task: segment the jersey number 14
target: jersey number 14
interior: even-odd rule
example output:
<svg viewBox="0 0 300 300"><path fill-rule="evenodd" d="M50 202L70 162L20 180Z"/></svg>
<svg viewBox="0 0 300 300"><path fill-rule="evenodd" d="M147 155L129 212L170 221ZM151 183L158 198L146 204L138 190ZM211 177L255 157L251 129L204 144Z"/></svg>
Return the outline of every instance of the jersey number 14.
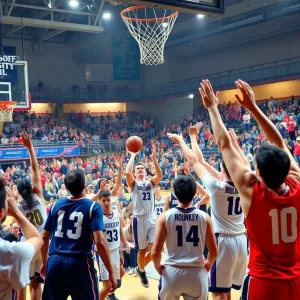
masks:
<svg viewBox="0 0 300 300"><path fill-rule="evenodd" d="M199 234L198 226L194 225L193 224L190 229L185 238L185 242L188 243L193 243L193 247L197 247L200 241L198 232ZM179 247L183 247L183 227L179 225L176 226L177 236L177 246Z"/></svg>

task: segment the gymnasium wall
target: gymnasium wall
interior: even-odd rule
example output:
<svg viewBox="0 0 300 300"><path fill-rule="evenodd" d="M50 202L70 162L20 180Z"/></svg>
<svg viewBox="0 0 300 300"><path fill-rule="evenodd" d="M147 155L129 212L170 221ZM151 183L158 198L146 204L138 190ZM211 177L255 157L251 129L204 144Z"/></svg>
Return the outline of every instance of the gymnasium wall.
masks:
<svg viewBox="0 0 300 300"><path fill-rule="evenodd" d="M179 98L175 98L163 100L158 100L146 101L142 103L138 102L139 103L126 103L126 110L129 112L137 112L146 113L150 115L154 116L155 123L156 125L156 129L161 129L164 125L169 124L175 121L183 118L187 116L187 114L193 110L194 100L187 97L183 97Z"/></svg>
<svg viewBox="0 0 300 300"><path fill-rule="evenodd" d="M64 113L70 113L71 111L75 111L76 113L83 112L81 113L86 113L89 111L94 114L107 113L109 110L111 113L115 113L119 111L124 112L126 112L126 104L124 103L99 103L101 104L95 103L84 103L80 104L65 104L63 105L63 109Z"/></svg>
<svg viewBox="0 0 300 300"><path fill-rule="evenodd" d="M293 81L289 81L271 84L268 84L260 86L253 86L253 88L257 101L268 99L271 97L280 99L285 98L291 97L291 95L298 96L300 95L300 80L295 80ZM219 93L219 97L220 103L226 103L230 101L233 102L235 101L235 94L240 94L236 88L232 90L222 91Z"/></svg>
<svg viewBox="0 0 300 300"><path fill-rule="evenodd" d="M30 112L31 111L32 113L33 111L37 114L43 114L47 112L50 113L54 113L54 112L56 105L55 103L32 103Z"/></svg>
<svg viewBox="0 0 300 300"><path fill-rule="evenodd" d="M195 77L199 77L207 75L261 64L300 56L300 34L292 33L287 33L280 35L266 37L263 39L240 43L233 44L229 46L216 49L219 45L219 41L222 37L221 35L209 37L210 40L214 40L215 45L215 49L206 50L196 45L198 41L169 49L166 49L165 54L167 66L153 67L142 67L142 82L145 89L150 89L154 86L161 84L187 79ZM185 50L188 54L188 49L192 50L198 48L200 53L190 56L184 57ZM230 39L238 34L234 31L225 35L228 39L228 44L230 44Z"/></svg>
<svg viewBox="0 0 300 300"><path fill-rule="evenodd" d="M85 76L85 64L112 64L113 62L111 34L101 33L99 34L93 34L85 38L67 44L51 43L46 42L42 43L43 51L38 54L34 52L34 46L35 42L24 40L24 46L25 58L28 62L29 85L36 86L41 80L45 87L58 88L62 90L66 88L70 90L72 85L77 84L81 88L85 88L88 83ZM131 88L139 89L139 80L121 80L115 80L90 82L92 85L104 81L110 87L114 88L118 85L122 85L126 84ZM16 47L17 54L23 61L22 41L13 39L3 39L3 45Z"/></svg>

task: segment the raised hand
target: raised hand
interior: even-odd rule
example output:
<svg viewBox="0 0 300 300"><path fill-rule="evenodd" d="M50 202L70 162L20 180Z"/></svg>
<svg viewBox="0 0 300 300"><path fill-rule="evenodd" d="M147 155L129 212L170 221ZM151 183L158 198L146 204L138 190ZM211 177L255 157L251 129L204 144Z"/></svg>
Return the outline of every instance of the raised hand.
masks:
<svg viewBox="0 0 300 300"><path fill-rule="evenodd" d="M254 108L256 107L255 95L252 89L249 85L249 84L241 80L239 80L235 82L235 83L237 87L240 91L242 94L243 98L242 100L238 94L235 95L235 97L240 105L250 111Z"/></svg>
<svg viewBox="0 0 300 300"><path fill-rule="evenodd" d="M6 196L8 209L7 214L10 216L15 217L18 211L19 211L18 207L11 190L9 187L6 187Z"/></svg>
<svg viewBox="0 0 300 300"><path fill-rule="evenodd" d="M118 170L122 169L122 158L119 156L118 155L115 159L114 163L116 167Z"/></svg>
<svg viewBox="0 0 300 300"><path fill-rule="evenodd" d="M24 132L22 134L22 141L24 146L29 149L32 145L29 135Z"/></svg>
<svg viewBox="0 0 300 300"><path fill-rule="evenodd" d="M129 151L127 147L126 148L127 153L129 153L132 157L134 155L135 156L141 151L137 152L133 152Z"/></svg>
<svg viewBox="0 0 300 300"><path fill-rule="evenodd" d="M199 131L196 126L190 126L189 129L189 133L190 137L195 136L197 136L199 133Z"/></svg>
<svg viewBox="0 0 300 300"><path fill-rule="evenodd" d="M179 144L182 140L183 142L183 138L182 135L175 134L169 133L167 133L167 135L175 144Z"/></svg>
<svg viewBox="0 0 300 300"><path fill-rule="evenodd" d="M152 146L152 152L150 156L151 159L153 160L156 156L156 146L154 143Z"/></svg>
<svg viewBox="0 0 300 300"><path fill-rule="evenodd" d="M218 96L218 92L215 94L209 80L202 80L202 82L200 84L199 92L200 92L203 102L204 106L208 109L213 107L217 107L219 102Z"/></svg>

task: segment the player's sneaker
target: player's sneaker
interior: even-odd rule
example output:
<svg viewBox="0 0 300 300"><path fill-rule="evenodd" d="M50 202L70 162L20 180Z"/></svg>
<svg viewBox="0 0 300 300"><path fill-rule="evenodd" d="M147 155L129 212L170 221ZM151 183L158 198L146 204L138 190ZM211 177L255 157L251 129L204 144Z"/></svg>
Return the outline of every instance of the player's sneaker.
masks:
<svg viewBox="0 0 300 300"><path fill-rule="evenodd" d="M134 268L130 268L130 270L126 273L129 275L135 274L134 273Z"/></svg>
<svg viewBox="0 0 300 300"><path fill-rule="evenodd" d="M110 294L106 296L106 300L119 300L114 293L112 294Z"/></svg>
<svg viewBox="0 0 300 300"><path fill-rule="evenodd" d="M136 274L140 277L141 283L144 287L148 288L149 286L149 282L145 272L146 271L142 272L139 270L139 267L136 267L134 271L135 271L135 275Z"/></svg>

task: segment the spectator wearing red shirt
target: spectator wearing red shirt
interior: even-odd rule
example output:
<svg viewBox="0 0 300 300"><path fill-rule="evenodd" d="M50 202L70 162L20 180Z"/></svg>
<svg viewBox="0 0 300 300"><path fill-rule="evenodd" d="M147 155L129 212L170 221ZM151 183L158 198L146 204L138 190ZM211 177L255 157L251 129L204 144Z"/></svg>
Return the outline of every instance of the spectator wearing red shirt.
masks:
<svg viewBox="0 0 300 300"><path fill-rule="evenodd" d="M294 146L294 156L299 166L300 166L300 135L298 138L297 136L296 142Z"/></svg>
<svg viewBox="0 0 300 300"><path fill-rule="evenodd" d="M291 116L290 118L287 124L288 124L288 132L291 140L294 141L296 140L295 132L296 128L296 123Z"/></svg>

